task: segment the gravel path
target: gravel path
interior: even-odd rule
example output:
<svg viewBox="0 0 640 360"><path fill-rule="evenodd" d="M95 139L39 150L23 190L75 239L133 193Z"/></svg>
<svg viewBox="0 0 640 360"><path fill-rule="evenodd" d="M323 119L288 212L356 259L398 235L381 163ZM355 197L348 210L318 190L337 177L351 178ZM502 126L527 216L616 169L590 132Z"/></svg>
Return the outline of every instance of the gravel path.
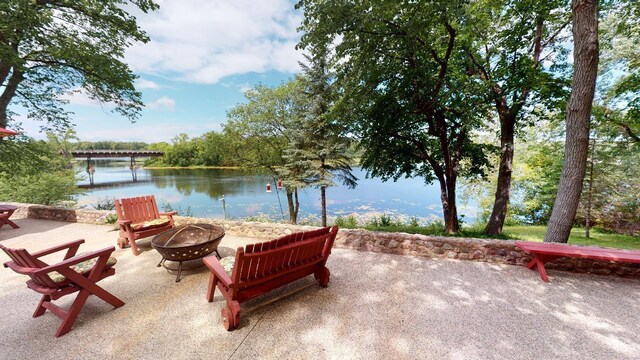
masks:
<svg viewBox="0 0 640 360"><path fill-rule="evenodd" d="M335 249L328 262L332 275L328 289L312 286L256 311L243 313L240 329L227 333L221 324L220 311L224 303L218 291L212 304L205 300L208 273L204 267L184 272L182 282L174 283L175 276L156 266L161 257L143 240L141 255L135 258L129 249L115 251L117 274L99 283L127 304L117 310L93 296L89 299L71 332L57 339L53 336L61 320L51 313L31 318L40 296L25 287L25 277L0 267L0 359L11 359L383 359L640 359L640 280L551 272L552 281L544 284L536 272L515 266L391 255ZM115 244L117 234L111 227L30 219L17 219L20 229L0 228L0 243L10 247L22 247L34 251L79 238L88 240L80 251L92 250ZM226 236L221 245L222 254L232 254L236 247L256 240ZM311 276L280 290L286 292L311 282ZM59 300L59 305L70 305L73 295ZM272 293L245 308L258 304L279 293ZM2 252L0 262L9 260Z"/></svg>

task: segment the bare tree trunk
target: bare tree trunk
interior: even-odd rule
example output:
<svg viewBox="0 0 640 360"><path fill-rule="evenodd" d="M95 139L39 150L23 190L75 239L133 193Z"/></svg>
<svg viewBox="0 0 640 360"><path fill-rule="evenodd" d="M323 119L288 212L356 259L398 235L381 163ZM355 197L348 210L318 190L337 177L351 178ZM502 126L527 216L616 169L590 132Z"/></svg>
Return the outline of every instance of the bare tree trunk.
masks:
<svg viewBox="0 0 640 360"><path fill-rule="evenodd" d="M287 198L289 214L291 224L297 224L297 219L299 211L299 203L297 189L295 187L291 193L288 189L286 193L287 194Z"/></svg>
<svg viewBox="0 0 640 360"><path fill-rule="evenodd" d="M451 185L451 181L447 181L444 177L439 177L439 181L441 190L441 199L443 210L443 215L445 222L445 232L448 234L454 234L459 232L459 225L457 211L455 189L455 181Z"/></svg>
<svg viewBox="0 0 640 360"><path fill-rule="evenodd" d="M591 217L593 194L594 167L595 146L596 144L596 138L594 135L593 141L591 147L591 155L589 161L589 178L588 193L587 206L585 220L585 237L590 238Z"/></svg>
<svg viewBox="0 0 640 360"><path fill-rule="evenodd" d="M3 92L0 95L0 127L6 127L8 120L8 107L16 92L18 86L24 78L24 74L14 68L5 87Z"/></svg>
<svg viewBox="0 0 640 360"><path fill-rule="evenodd" d="M501 235L504 223L508 209L510 194L512 175L512 169L514 153L514 142L515 116L505 115L500 117L501 129L501 154L498 172L498 181L495 196L494 204L492 212L484 232L489 235Z"/></svg>
<svg viewBox="0 0 640 360"><path fill-rule="evenodd" d="M595 89L599 58L598 35L598 15L597 0L572 0L573 18L574 59L574 72L571 95L567 106L565 156L557 194L544 241L566 243L569 237L578 206L586 168L589 144L589 133L591 112Z"/></svg>
<svg viewBox="0 0 640 360"><path fill-rule="evenodd" d="M327 220L326 201L326 188L325 186L321 186L321 197L322 217L322 227L326 227L327 225Z"/></svg>
<svg viewBox="0 0 640 360"><path fill-rule="evenodd" d="M294 215L296 223L297 225L297 220L299 213L300 204L299 203L298 192L297 187L294 191L294 204L295 210Z"/></svg>
<svg viewBox="0 0 640 360"><path fill-rule="evenodd" d="M288 206L289 218L289 222L292 224L296 224L295 210L294 205L293 197L293 193L288 190L286 192Z"/></svg>

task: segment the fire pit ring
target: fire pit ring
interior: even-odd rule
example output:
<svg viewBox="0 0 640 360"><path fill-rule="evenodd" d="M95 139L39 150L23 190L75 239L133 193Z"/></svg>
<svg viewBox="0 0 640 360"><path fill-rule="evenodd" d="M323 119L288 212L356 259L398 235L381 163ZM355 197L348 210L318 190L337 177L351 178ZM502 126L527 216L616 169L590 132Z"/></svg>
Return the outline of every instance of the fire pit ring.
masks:
<svg viewBox="0 0 640 360"><path fill-rule="evenodd" d="M182 262L202 258L214 252L220 258L217 248L225 234L223 227L202 223L181 225L157 235L151 241L152 247L156 249L162 256L162 260L158 263L158 267L162 266L169 270L173 270L166 266L165 261L171 261L178 262L178 270L176 282L180 281L182 266Z"/></svg>

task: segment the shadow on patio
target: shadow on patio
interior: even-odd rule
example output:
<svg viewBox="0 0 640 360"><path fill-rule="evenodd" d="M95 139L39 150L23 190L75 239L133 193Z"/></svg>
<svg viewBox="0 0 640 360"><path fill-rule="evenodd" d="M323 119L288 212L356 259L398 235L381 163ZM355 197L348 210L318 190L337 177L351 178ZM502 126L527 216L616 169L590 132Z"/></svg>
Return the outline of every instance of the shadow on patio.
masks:
<svg viewBox="0 0 640 360"><path fill-rule="evenodd" d="M156 267L161 255L153 251L145 251L135 258L129 249L116 249L116 274L99 284L127 303L117 310L95 297L90 298L70 333L58 339L53 338L60 319L49 313L35 319L30 317L40 296L25 287L26 277L0 268L0 323L2 357L26 359L56 358L185 359L201 358L224 359L264 358L319 359L385 358L406 359L415 358L478 359L585 358L630 359L640 357L640 323L636 320L640 309L640 284L639 280L553 272L550 284L543 283L536 272L515 266L391 255L335 249L328 262L332 277L328 289L313 286L253 312L243 313L240 327L233 332L224 331L219 313L225 302L218 291L212 304L205 301L208 273L203 267L187 273L178 284L165 269ZM34 251L79 238L88 240L80 251L97 249L115 244L117 234L104 226L24 219L19 226L37 228L38 232L24 230L16 236L5 237L9 230L0 232L1 244L12 247L23 247ZM227 252L255 239L239 238L227 235L221 245ZM274 297L311 281L312 276L265 296ZM71 303L71 297L59 302L62 307ZM5 254L0 254L0 262L8 259ZM251 302L266 301L265 297Z"/></svg>

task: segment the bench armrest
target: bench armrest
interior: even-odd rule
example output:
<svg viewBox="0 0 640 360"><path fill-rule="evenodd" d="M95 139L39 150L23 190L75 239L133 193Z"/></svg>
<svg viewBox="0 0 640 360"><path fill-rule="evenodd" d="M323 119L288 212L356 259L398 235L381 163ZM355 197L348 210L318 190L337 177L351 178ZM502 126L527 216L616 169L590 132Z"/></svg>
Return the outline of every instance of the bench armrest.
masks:
<svg viewBox="0 0 640 360"><path fill-rule="evenodd" d="M232 287L233 282L224 269L217 258L214 256L209 256L202 259L205 264L223 284L227 287Z"/></svg>
<svg viewBox="0 0 640 360"><path fill-rule="evenodd" d="M159 215L167 216L171 217L175 215L177 215L178 212L176 211L171 211L169 212L159 212Z"/></svg>
<svg viewBox="0 0 640 360"><path fill-rule="evenodd" d="M129 225L133 223L131 220L117 220L116 224L117 223L119 225Z"/></svg>

